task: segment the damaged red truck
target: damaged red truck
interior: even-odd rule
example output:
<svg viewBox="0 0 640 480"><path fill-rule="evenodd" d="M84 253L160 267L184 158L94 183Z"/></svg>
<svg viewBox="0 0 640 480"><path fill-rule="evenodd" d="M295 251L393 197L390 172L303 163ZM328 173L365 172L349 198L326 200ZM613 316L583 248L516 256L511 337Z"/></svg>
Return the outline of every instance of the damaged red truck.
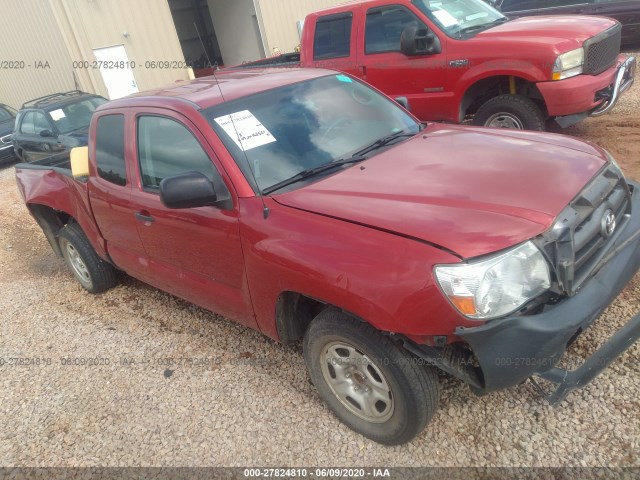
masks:
<svg viewBox="0 0 640 480"><path fill-rule="evenodd" d="M622 26L614 19L579 15L528 17L511 20L481 0L360 0L310 14L305 20L300 54L277 57L246 64L242 68L275 64L339 70L364 80L393 98L401 97L409 101L412 111L420 120L459 123L470 121L479 126L545 131L548 123L554 122L565 128L590 116L599 116L611 111L622 94L634 83L636 59L620 53Z"/></svg>
<svg viewBox="0 0 640 480"><path fill-rule="evenodd" d="M234 71L104 104L93 116L84 171L81 150L72 152L79 158L56 158L16 166L17 181L25 203L57 254L63 257L84 289L97 294L117 285L117 270L260 331L285 345L301 341L311 379L328 407L350 428L380 443L397 444L409 441L425 427L438 405L438 368L468 384L478 394L513 386L537 375L558 385L548 399L558 403L570 390L585 385L640 337L640 314L631 319L576 371L568 372L555 366L567 348L620 293L640 267L640 185L626 179L611 155L597 146L560 135L421 123L392 100L349 75L321 69Z"/></svg>

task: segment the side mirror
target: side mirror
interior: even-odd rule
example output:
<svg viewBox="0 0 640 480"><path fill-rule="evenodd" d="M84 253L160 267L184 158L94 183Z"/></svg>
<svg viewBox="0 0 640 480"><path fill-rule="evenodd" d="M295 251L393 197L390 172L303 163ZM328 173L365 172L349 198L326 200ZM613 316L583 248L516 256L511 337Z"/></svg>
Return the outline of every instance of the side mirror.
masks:
<svg viewBox="0 0 640 480"><path fill-rule="evenodd" d="M441 52L441 45L437 36L436 36L426 28L408 27L402 32L401 39L401 51L404 55L409 56L429 55L436 54Z"/></svg>
<svg viewBox="0 0 640 480"><path fill-rule="evenodd" d="M408 98L406 97L397 97L398 98L395 98L396 103L397 103L403 107L406 110L410 112L411 110L410 104Z"/></svg>
<svg viewBox="0 0 640 480"><path fill-rule="evenodd" d="M39 135L42 137L48 138L52 138L56 136L51 130L47 129L40 131Z"/></svg>
<svg viewBox="0 0 640 480"><path fill-rule="evenodd" d="M184 209L208 206L213 206L217 201L217 196L212 182L204 175L198 172L187 173L163 179L160 185L160 199L164 206L171 209Z"/></svg>

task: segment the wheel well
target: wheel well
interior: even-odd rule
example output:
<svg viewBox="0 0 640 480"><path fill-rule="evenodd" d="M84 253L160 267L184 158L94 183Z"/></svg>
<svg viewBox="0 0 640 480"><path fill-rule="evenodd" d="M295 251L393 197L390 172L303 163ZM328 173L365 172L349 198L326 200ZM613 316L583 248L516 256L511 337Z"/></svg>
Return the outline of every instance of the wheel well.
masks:
<svg viewBox="0 0 640 480"><path fill-rule="evenodd" d="M281 293L276 304L276 323L278 335L281 342L286 345L294 343L302 339L308 326L315 317L323 310L330 306L320 301L298 293L289 291Z"/></svg>
<svg viewBox="0 0 640 480"><path fill-rule="evenodd" d="M541 109L544 115L548 116L544 99L538 88L534 83L522 78L513 76L496 76L482 79L478 81L468 88L463 97L460 108L460 119L463 120L467 117L475 114L480 106L490 99L503 94L513 93L512 86L516 94L524 96L535 102Z"/></svg>
<svg viewBox="0 0 640 480"><path fill-rule="evenodd" d="M52 248L57 255L62 257L62 253L57 239L59 231L66 225L75 221L70 215L47 206L33 204L28 206L29 210L44 233Z"/></svg>

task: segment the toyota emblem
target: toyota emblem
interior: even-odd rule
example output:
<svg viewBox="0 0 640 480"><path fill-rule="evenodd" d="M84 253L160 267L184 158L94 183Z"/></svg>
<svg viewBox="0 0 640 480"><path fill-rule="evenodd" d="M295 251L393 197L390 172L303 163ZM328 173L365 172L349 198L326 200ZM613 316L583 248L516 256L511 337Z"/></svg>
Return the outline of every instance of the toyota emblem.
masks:
<svg viewBox="0 0 640 480"><path fill-rule="evenodd" d="M616 226L616 217L613 211L609 210L604 214L602 221L602 235L605 237L609 237L615 232Z"/></svg>

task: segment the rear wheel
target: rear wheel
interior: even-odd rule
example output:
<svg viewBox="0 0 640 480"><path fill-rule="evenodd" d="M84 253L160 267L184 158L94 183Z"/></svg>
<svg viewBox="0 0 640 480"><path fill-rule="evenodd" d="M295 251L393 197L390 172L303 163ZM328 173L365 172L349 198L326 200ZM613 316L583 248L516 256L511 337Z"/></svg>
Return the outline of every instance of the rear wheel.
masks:
<svg viewBox="0 0 640 480"><path fill-rule="evenodd" d="M438 376L434 368L421 365L418 359L368 324L359 321L337 310L330 309L322 312L313 320L304 337L304 356L313 382L321 397L338 418L351 429L379 443L393 445L408 442L422 431L432 417L437 407L439 395Z"/></svg>
<svg viewBox="0 0 640 480"><path fill-rule="evenodd" d="M495 97L489 100L480 106L473 119L474 125L498 128L541 131L545 131L545 118L539 106L528 98L520 95L515 95L507 94Z"/></svg>
<svg viewBox="0 0 640 480"><path fill-rule="evenodd" d="M97 254L80 228L77 224L69 224L62 229L59 234L59 243L66 263L78 281L85 289L91 293L101 293L111 288L117 284L116 271L113 266L101 259Z"/></svg>

